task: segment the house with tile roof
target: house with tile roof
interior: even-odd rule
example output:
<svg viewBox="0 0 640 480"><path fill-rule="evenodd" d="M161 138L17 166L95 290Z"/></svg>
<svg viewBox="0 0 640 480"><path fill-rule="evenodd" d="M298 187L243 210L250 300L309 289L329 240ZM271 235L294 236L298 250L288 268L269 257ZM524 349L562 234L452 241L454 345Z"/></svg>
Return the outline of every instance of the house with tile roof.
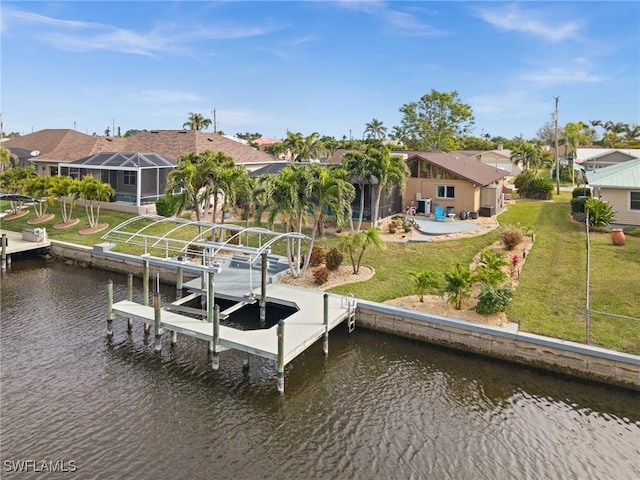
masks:
<svg viewBox="0 0 640 480"><path fill-rule="evenodd" d="M236 164L244 166L250 171L264 166L276 161L275 157L263 151L258 150L242 143L231 140L221 135L194 130L154 130L143 132L131 137L111 137L87 135L70 129L45 129L34 133L10 139L3 143L5 147L11 149L15 147L39 153L28 160L36 166L39 175L54 175L58 173L58 164L71 162L104 152L134 152L147 153L152 152L169 159L176 160L182 155L193 151L200 153L206 150L223 153L233 159Z"/></svg>
<svg viewBox="0 0 640 480"><path fill-rule="evenodd" d="M511 150L500 147L497 149L486 151L477 151L463 150L451 152L455 155L464 155L475 159L491 167L498 168L506 171L509 176L515 176L521 173L522 169L511 161Z"/></svg>
<svg viewBox="0 0 640 480"><path fill-rule="evenodd" d="M594 197L608 202L612 207L615 213L615 224L640 226L640 158L586 172L587 183L593 190Z"/></svg>
<svg viewBox="0 0 640 480"><path fill-rule="evenodd" d="M582 168L586 171L590 171L626 162L633 159L640 158L640 149L594 149L586 150L578 149L578 158L576 162L581 164Z"/></svg>

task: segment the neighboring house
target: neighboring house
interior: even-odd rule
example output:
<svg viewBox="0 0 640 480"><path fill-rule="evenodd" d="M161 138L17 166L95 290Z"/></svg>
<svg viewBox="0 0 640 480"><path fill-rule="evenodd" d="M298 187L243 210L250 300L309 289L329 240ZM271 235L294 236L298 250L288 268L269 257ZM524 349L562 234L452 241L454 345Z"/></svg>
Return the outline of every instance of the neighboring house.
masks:
<svg viewBox="0 0 640 480"><path fill-rule="evenodd" d="M475 159L495 169L500 169L506 171L509 176L516 176L522 172L522 169L511 161L511 150L500 148L488 151L475 151L463 150L452 152L453 155L464 155Z"/></svg>
<svg viewBox="0 0 640 480"><path fill-rule="evenodd" d="M59 164L60 174L80 179L88 175L111 185L115 191L112 201L130 203L138 207L144 204L154 203L158 198L163 197L168 173L176 167L176 161L154 153L120 152L103 152L71 162Z"/></svg>
<svg viewBox="0 0 640 480"><path fill-rule="evenodd" d="M640 158L640 149L607 149L594 154L587 158L582 158L580 162L582 167L587 171L591 171L602 168L626 162L633 159Z"/></svg>
<svg viewBox="0 0 640 480"><path fill-rule="evenodd" d="M588 184L593 189L594 197L608 202L612 207L615 213L615 224L640 226L640 159L632 159L619 164L601 168L586 173Z"/></svg>
<svg viewBox="0 0 640 480"><path fill-rule="evenodd" d="M244 144L213 133L208 133L196 130L152 130L130 137L114 137L92 136L68 129L45 129L37 132L8 140L2 144L8 148L19 147L31 152L37 151L38 155L28 160L36 166L39 175L54 175L58 173L58 164L71 162L104 152L153 152L165 158L175 159L192 151L198 153L209 150L215 153L221 152L233 159L236 164L244 166L249 171L269 164L275 161L275 157Z"/></svg>
<svg viewBox="0 0 640 480"><path fill-rule="evenodd" d="M453 210L457 215L461 210L476 211L485 216L493 215L501 211L504 205L503 185L504 177L508 175L506 171L489 166L470 157L440 152L428 152L413 151L404 153L410 172L403 198L404 208L414 206L421 210L419 204L421 200L430 199L430 212L437 205Z"/></svg>

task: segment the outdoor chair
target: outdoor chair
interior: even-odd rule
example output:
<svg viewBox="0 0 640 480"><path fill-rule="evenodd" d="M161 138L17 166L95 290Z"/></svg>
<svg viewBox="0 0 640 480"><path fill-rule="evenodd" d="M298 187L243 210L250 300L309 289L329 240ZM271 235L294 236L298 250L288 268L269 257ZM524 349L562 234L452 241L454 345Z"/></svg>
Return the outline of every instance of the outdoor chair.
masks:
<svg viewBox="0 0 640 480"><path fill-rule="evenodd" d="M436 206L434 212L434 217L436 221L439 221L446 222L447 218L447 216L445 212L444 211L443 207L439 206Z"/></svg>

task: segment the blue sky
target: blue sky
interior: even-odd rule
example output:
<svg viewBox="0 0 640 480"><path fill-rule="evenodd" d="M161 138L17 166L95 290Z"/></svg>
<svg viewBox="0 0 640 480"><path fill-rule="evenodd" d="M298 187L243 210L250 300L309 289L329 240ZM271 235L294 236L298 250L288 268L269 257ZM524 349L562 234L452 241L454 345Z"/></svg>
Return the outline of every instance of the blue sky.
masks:
<svg viewBox="0 0 640 480"><path fill-rule="evenodd" d="M390 131L401 122L400 107L432 91L457 91L461 100L471 105L475 118L475 134L532 137L552 117L555 96L559 97L559 123L598 120L640 124L640 2L620 2L326 2L243 2L176 1L172 2L81 2L71 1L19 2L1 1L1 107L5 132L17 131L24 134L46 128L75 128L80 132L104 134L105 128L138 129L180 129L191 111L213 118L214 108L219 129L228 134L258 132L267 137L282 138L290 130L308 135L314 131L339 138L361 138L366 123L377 117Z"/></svg>

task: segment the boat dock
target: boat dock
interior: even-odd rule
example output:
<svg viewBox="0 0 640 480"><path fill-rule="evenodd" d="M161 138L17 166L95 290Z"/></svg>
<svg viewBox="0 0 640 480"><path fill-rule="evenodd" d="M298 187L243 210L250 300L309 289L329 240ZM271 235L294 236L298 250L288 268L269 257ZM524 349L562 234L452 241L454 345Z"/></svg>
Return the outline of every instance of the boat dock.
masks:
<svg viewBox="0 0 640 480"><path fill-rule="evenodd" d="M45 229L35 228L33 229L25 230L21 233L0 229L1 239L1 248L2 270L5 270L11 263L11 255L21 253L35 251L47 248L51 245Z"/></svg>

